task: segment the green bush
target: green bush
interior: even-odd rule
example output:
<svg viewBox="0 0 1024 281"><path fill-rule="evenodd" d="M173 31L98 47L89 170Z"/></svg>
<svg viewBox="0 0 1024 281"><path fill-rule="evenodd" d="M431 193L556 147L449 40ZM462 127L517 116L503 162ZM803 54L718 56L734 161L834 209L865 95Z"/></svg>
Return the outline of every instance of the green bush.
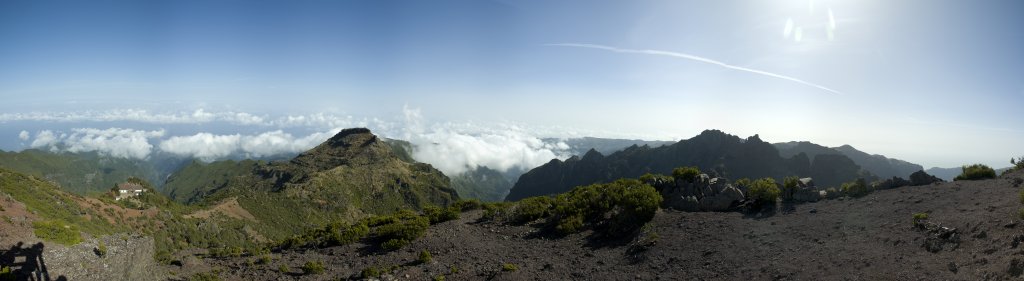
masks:
<svg viewBox="0 0 1024 281"><path fill-rule="evenodd" d="M536 197L531 197L520 200L516 205L512 215L511 221L516 224L524 224L542 218L546 217L550 214L550 210L552 206L552 198L545 196L538 196Z"/></svg>
<svg viewBox="0 0 1024 281"><path fill-rule="evenodd" d="M783 201L792 201L796 192L798 188L799 178L794 176L793 176L783 178L783 188L780 195Z"/></svg>
<svg viewBox="0 0 1024 281"><path fill-rule="evenodd" d="M734 182L734 186L738 188L745 189L750 187L752 183L752 181L748 178L743 178L739 179Z"/></svg>
<svg viewBox="0 0 1024 281"><path fill-rule="evenodd" d="M430 252L428 250L424 249L419 254L418 259L419 263L423 264L430 263L432 260L432 256Z"/></svg>
<svg viewBox="0 0 1024 281"><path fill-rule="evenodd" d="M81 242L81 236L77 226L68 224L59 220L49 220L45 221L39 221L33 222L34 233L37 237L66 245L74 245Z"/></svg>
<svg viewBox="0 0 1024 281"><path fill-rule="evenodd" d="M965 180L974 180L991 179L996 177L995 171L991 168L985 165L981 164L973 164L975 165L963 166L962 169L962 173L953 179L956 181Z"/></svg>
<svg viewBox="0 0 1024 281"><path fill-rule="evenodd" d="M319 274L324 273L325 269L322 262L320 261L309 261L304 264L301 268L304 274L308 275L313 274Z"/></svg>
<svg viewBox="0 0 1024 281"><path fill-rule="evenodd" d="M1011 158L1010 162L1012 166L1011 169L1010 169L1006 171L1024 170L1024 156L1022 156L1016 159L1012 158Z"/></svg>
<svg viewBox="0 0 1024 281"><path fill-rule="evenodd" d="M600 233L611 236L624 236L651 220L663 200L660 194L651 186L634 179L621 179L611 183L577 187L566 193L561 194L555 198L553 203L554 207L549 221L553 223L560 234L568 234L580 231L588 223L600 226Z"/></svg>
<svg viewBox="0 0 1024 281"><path fill-rule="evenodd" d="M435 206L428 206L423 208L423 213L429 220L430 224L436 224L442 222L458 219L462 209L454 207L442 208Z"/></svg>
<svg viewBox="0 0 1024 281"><path fill-rule="evenodd" d="M509 263L504 263L502 267L502 270L508 272L514 271L518 270L518 268L515 264Z"/></svg>
<svg viewBox="0 0 1024 281"><path fill-rule="evenodd" d="M870 193L870 188L862 177L855 181L842 184L841 191L846 195L852 197L859 197L864 196Z"/></svg>
<svg viewBox="0 0 1024 281"><path fill-rule="evenodd" d="M360 276L365 279L371 278L375 278L380 277L381 273L381 272L378 268L374 266L370 266L370 267L365 268L361 271Z"/></svg>
<svg viewBox="0 0 1024 281"><path fill-rule="evenodd" d="M7 266L4 266L0 267L0 281L13 281L15 280L15 276L11 268Z"/></svg>
<svg viewBox="0 0 1024 281"><path fill-rule="evenodd" d="M432 279L435 281L445 281L446 279L445 275L441 274L437 275Z"/></svg>
<svg viewBox="0 0 1024 281"><path fill-rule="evenodd" d="M280 273L286 273L290 272L290 270L288 266L284 264L281 264L278 269Z"/></svg>
<svg viewBox="0 0 1024 281"><path fill-rule="evenodd" d="M387 251L395 250L405 246L412 241L422 236L426 231L429 226L429 221L426 217L418 216L414 214L400 212L394 216L399 220L379 227L375 231L376 238L384 242L380 244L381 248Z"/></svg>
<svg viewBox="0 0 1024 281"><path fill-rule="evenodd" d="M450 206L463 212L480 209L482 208L482 204L480 200L474 199L461 199Z"/></svg>
<svg viewBox="0 0 1024 281"><path fill-rule="evenodd" d="M97 255L97 256L101 257L101 258L106 256L107 252L107 246L101 240L98 244L97 248L94 250Z"/></svg>
<svg viewBox="0 0 1024 281"><path fill-rule="evenodd" d="M923 213L917 213L913 214L913 225L916 226L920 225L923 222L928 219L928 215L929 214L921 212Z"/></svg>
<svg viewBox="0 0 1024 281"><path fill-rule="evenodd" d="M482 207L484 211L482 218L483 220L498 221L505 220L509 214L509 211L511 204L507 202L497 202L493 203L483 203Z"/></svg>
<svg viewBox="0 0 1024 281"><path fill-rule="evenodd" d="M748 199L753 200L755 204L759 205L766 204L774 204L777 200L781 191L773 178L763 178L751 182L747 194Z"/></svg>
<svg viewBox="0 0 1024 281"><path fill-rule="evenodd" d="M203 273L198 273L193 275L188 278L189 281L217 281L221 280L219 276L216 273L212 272L201 272Z"/></svg>
<svg viewBox="0 0 1024 281"><path fill-rule="evenodd" d="M673 169L672 175L675 179L684 181L689 182L693 182L696 177L701 174L699 168L690 166L688 167L680 167Z"/></svg>

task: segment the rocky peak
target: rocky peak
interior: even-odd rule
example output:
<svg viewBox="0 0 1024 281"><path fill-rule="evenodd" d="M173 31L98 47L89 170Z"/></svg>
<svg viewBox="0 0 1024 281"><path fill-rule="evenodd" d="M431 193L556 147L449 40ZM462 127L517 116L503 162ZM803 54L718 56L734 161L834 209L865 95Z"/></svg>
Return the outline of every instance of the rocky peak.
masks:
<svg viewBox="0 0 1024 281"><path fill-rule="evenodd" d="M294 158L291 163L302 167L311 168L315 170L325 170L344 165L363 164L374 163L395 156L388 146L368 129L364 128L352 128L343 130L325 142L312 149L301 154Z"/></svg>

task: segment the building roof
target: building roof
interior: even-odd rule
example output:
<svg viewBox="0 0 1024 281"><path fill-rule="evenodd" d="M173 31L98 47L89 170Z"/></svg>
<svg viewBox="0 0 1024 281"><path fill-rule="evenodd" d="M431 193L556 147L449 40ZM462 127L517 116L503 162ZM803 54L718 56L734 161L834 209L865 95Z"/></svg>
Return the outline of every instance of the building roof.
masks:
<svg viewBox="0 0 1024 281"><path fill-rule="evenodd" d="M118 189L121 190L128 190L132 191L137 190L142 190L143 188L142 186L136 183L132 183L124 182L126 183L121 183L118 185Z"/></svg>

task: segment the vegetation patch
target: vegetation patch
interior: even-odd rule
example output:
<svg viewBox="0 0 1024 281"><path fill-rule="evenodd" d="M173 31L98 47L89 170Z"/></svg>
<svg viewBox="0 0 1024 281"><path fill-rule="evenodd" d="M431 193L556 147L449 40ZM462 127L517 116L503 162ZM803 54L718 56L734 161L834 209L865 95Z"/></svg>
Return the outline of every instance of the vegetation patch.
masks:
<svg viewBox="0 0 1024 281"><path fill-rule="evenodd" d="M690 166L686 167L681 167L673 169L672 175L675 179L684 181L689 182L693 182L696 177L700 175L700 171L697 167Z"/></svg>
<svg viewBox="0 0 1024 281"><path fill-rule="evenodd" d="M954 178L955 181L966 180L974 180L991 179L996 177L995 171L991 168L983 164L975 164L971 165L962 167L962 173Z"/></svg>
<svg viewBox="0 0 1024 281"><path fill-rule="evenodd" d="M82 241L78 227L59 220L33 221L34 233L39 238L55 242L66 245L75 245Z"/></svg>
<svg viewBox="0 0 1024 281"><path fill-rule="evenodd" d="M630 234L653 218L663 199L654 188L635 179L621 179L611 183L577 187L567 193L560 194L554 200L552 214L549 220L555 227L556 231L563 235L581 231L588 225L594 226L600 233L610 236L619 237Z"/></svg>
<svg viewBox="0 0 1024 281"><path fill-rule="evenodd" d="M304 274L308 275L315 274L320 274L324 272L325 270L323 263L320 261L309 261L304 264L301 268Z"/></svg>
<svg viewBox="0 0 1024 281"><path fill-rule="evenodd" d="M763 178L749 183L747 196L750 201L751 199L756 206L761 206L775 204L780 194L780 190L773 178Z"/></svg>
<svg viewBox="0 0 1024 281"><path fill-rule="evenodd" d="M870 193L871 191L865 180L862 178L860 178L855 181L842 184L841 191L846 195L852 197L859 197L864 196Z"/></svg>
<svg viewBox="0 0 1024 281"><path fill-rule="evenodd" d="M516 205L515 209L512 213L511 222L517 224L525 224L549 216L552 205L552 198L545 196L539 196L537 197L531 197L520 200Z"/></svg>
<svg viewBox="0 0 1024 281"><path fill-rule="evenodd" d="M435 224L447 221L458 219L462 209L453 206L445 208L434 206L427 206L422 209L424 214L428 219L431 224Z"/></svg>
<svg viewBox="0 0 1024 281"><path fill-rule="evenodd" d="M418 258L418 262L421 264L426 264L432 262L432 257L431 253L427 250L422 250L419 254Z"/></svg>

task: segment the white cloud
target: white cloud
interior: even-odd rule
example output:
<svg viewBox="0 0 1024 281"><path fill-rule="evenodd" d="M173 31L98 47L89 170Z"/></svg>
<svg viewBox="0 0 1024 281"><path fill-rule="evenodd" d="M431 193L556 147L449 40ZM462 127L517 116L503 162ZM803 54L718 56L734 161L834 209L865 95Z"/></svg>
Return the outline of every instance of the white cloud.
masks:
<svg viewBox="0 0 1024 281"><path fill-rule="evenodd" d="M35 138L30 145L30 147L35 148L39 148L54 147L57 143L57 138L53 132L49 130L44 130L37 133Z"/></svg>
<svg viewBox="0 0 1024 281"><path fill-rule="evenodd" d="M189 136L175 136L161 142L159 147L162 151L182 156L193 157L206 161L213 161L237 155L248 157L261 157L302 152L312 148L328 139L341 129L332 131L315 133L302 137L297 137L279 130L267 132L256 135L216 135L208 133L200 133Z"/></svg>
<svg viewBox="0 0 1024 281"><path fill-rule="evenodd" d="M199 133L191 136L175 136L161 142L159 148L163 151L179 155L195 157L207 161L211 161L231 155L238 149L241 137L240 135L215 135L208 133Z"/></svg>
<svg viewBox="0 0 1024 281"><path fill-rule="evenodd" d="M428 163L448 175L457 175L479 166L484 166L501 171L507 171L514 168L523 169L530 169L543 164L555 158L563 159L569 157L568 146L564 143L549 144L518 126L500 125L484 128L471 124L445 123L437 124L428 129L422 129L422 114L419 109L403 108L406 118L406 140L414 145L413 158L421 162Z"/></svg>
<svg viewBox="0 0 1024 281"><path fill-rule="evenodd" d="M52 151L65 151L77 153L84 152L97 152L103 155L124 158L146 159L154 148L148 141L152 138L162 138L165 134L165 130L150 131L116 128L103 129L87 128L74 128L70 134L64 133L58 134L49 130L45 130L38 133L30 145L33 148L47 148Z"/></svg>
<svg viewBox="0 0 1024 281"><path fill-rule="evenodd" d="M26 141L29 139L30 135L27 131L24 130L20 132L18 136L20 140L25 141Z"/></svg>

